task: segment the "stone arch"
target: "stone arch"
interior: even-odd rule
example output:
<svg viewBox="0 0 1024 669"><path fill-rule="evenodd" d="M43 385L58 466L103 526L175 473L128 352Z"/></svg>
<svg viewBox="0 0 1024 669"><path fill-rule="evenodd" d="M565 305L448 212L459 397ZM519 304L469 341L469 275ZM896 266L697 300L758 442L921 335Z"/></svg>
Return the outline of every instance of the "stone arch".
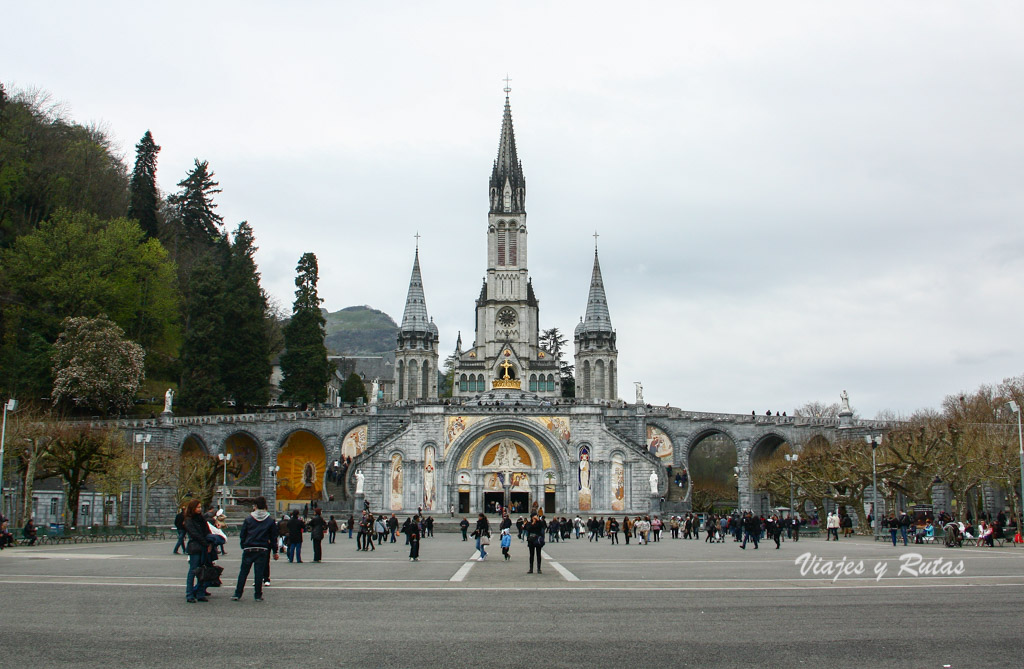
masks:
<svg viewBox="0 0 1024 669"><path fill-rule="evenodd" d="M282 445L277 456L277 464L280 468L277 480L277 500L308 500L321 499L323 495L327 461L327 450L323 439L316 433L307 429L296 429L287 434L281 442Z"/></svg>
<svg viewBox="0 0 1024 669"><path fill-rule="evenodd" d="M607 399L606 387L605 363L603 359L598 359L595 364L594 375L594 381L593 396L598 399Z"/></svg>
<svg viewBox="0 0 1024 669"><path fill-rule="evenodd" d="M425 399L430 397L430 378L431 368L430 363L425 361L423 364L421 373L422 379L422 387L420 397Z"/></svg>
<svg viewBox="0 0 1024 669"><path fill-rule="evenodd" d="M207 456L211 455L210 450L201 435L194 433L189 433L181 443L180 452L182 457Z"/></svg>
<svg viewBox="0 0 1024 669"><path fill-rule="evenodd" d="M229 486L243 487L248 488L258 496L262 485L264 470L263 464L268 461L268 455L264 444L253 434L246 430L237 430L226 437L222 445L221 451L230 454L232 458L227 467L227 481Z"/></svg>
<svg viewBox="0 0 1024 669"><path fill-rule="evenodd" d="M812 436L805 442L800 450L815 448L823 448L828 449L831 445L831 441L821 433L819 433Z"/></svg>
<svg viewBox="0 0 1024 669"><path fill-rule="evenodd" d="M790 451L795 450L794 446L785 435L780 432L772 430L759 436L750 448L749 455L749 461L751 465L758 461L774 456L778 449L788 445Z"/></svg>
<svg viewBox="0 0 1024 669"><path fill-rule="evenodd" d="M718 502L736 498L741 472L736 469L740 467L741 457L739 440L727 430L719 427L707 427L695 433L687 442L684 462L688 473L689 495L695 510L702 511Z"/></svg>

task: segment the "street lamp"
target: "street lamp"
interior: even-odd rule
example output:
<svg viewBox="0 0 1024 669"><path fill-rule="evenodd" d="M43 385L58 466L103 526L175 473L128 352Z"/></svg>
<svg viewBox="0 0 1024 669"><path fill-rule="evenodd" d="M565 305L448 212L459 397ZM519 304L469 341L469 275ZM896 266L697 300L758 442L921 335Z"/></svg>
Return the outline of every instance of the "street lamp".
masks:
<svg viewBox="0 0 1024 669"><path fill-rule="evenodd" d="M17 410L18 406L18 401L14 399L10 399L4 404L2 428L0 431L0 512L2 512L4 499L3 492L3 466L4 448L6 427L7 415L8 411L13 412Z"/></svg>
<svg viewBox="0 0 1024 669"><path fill-rule="evenodd" d="M1024 434L1021 427L1021 413L1020 408L1016 402L1011 399L1007 404L1016 416L1018 424L1018 429L1021 476L1021 492L1020 503L1018 506L1018 532L1024 531L1024 500Z"/></svg>
<svg viewBox="0 0 1024 669"><path fill-rule="evenodd" d="M275 513L276 511L276 497L277 477L280 467L275 465L268 466L268 471L271 476L273 481L273 485L275 506Z"/></svg>
<svg viewBox="0 0 1024 669"><path fill-rule="evenodd" d="M874 525L873 532L875 541L879 541L879 536L880 522L878 517L879 511L878 503L877 484L876 449L881 445L882 439L882 435L865 435L865 442L872 447L873 497L873 521Z"/></svg>
<svg viewBox="0 0 1024 669"><path fill-rule="evenodd" d="M146 458L146 445L151 441L152 435L148 434L135 434L135 442L141 444L143 449L143 458L141 464L141 521L137 520L137 526L145 527L147 522L147 488L148 462Z"/></svg>
<svg viewBox="0 0 1024 669"><path fill-rule="evenodd" d="M799 459L799 455L794 453L795 454L784 454L784 459L791 464L790 471L790 512L791 518L794 511L794 480L792 468Z"/></svg>
<svg viewBox="0 0 1024 669"><path fill-rule="evenodd" d="M222 496L221 507L223 510L226 506L226 500L227 486L226 482L227 474L227 467L232 458L232 453L223 454L225 453L219 453L218 458L223 464L223 477Z"/></svg>

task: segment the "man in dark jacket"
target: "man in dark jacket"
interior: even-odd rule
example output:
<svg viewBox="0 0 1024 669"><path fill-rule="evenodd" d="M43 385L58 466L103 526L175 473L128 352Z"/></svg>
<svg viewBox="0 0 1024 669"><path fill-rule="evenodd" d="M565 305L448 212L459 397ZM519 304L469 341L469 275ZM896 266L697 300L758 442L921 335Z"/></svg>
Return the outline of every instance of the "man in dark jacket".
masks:
<svg viewBox="0 0 1024 669"><path fill-rule="evenodd" d="M322 542L325 532L326 524L322 517L322 512L320 508L316 508L314 512L314 517L308 524L314 551L313 563L320 563L322 558Z"/></svg>
<svg viewBox="0 0 1024 669"><path fill-rule="evenodd" d="M178 539L173 550L174 554L179 554L179 546L184 552L186 534L184 526L185 516L183 506L174 518L174 526L178 534Z"/></svg>
<svg viewBox="0 0 1024 669"><path fill-rule="evenodd" d="M242 556L239 574L232 600L236 602L240 599L251 568L255 565L255 601L262 602L262 589L265 579L270 553L272 552L274 560L278 559L277 538L277 525L268 512L266 499L261 496L256 499L253 512L243 522L240 533L240 541Z"/></svg>
<svg viewBox="0 0 1024 669"><path fill-rule="evenodd" d="M287 539L288 543L287 552L288 561L302 563L301 554L301 550L303 539L302 534L305 527L304 521L300 518L298 509L291 512L291 517L287 523L287 528L288 534Z"/></svg>

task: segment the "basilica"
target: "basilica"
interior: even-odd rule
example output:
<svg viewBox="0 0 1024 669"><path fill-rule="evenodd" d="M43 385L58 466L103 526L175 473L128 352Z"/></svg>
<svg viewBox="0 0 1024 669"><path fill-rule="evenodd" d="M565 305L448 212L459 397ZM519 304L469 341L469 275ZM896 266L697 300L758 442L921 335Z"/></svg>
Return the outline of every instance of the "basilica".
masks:
<svg viewBox="0 0 1024 669"><path fill-rule="evenodd" d="M645 405L640 387L628 402L618 397L618 351L596 245L589 292L579 297L583 313L573 335L576 380L574 397L563 397L558 356L542 344L539 302L529 271L526 177L518 154L507 88L497 154L489 175L487 197L485 277L476 300L472 341L459 335L454 352L453 397L438 397L439 333L429 314L417 246L394 356L393 379L377 379L368 405L281 413L174 417L169 405L158 421L128 421L121 425L131 438L183 453L205 454L225 463L220 496L226 505L263 494L281 511L316 501L337 512L363 508L402 514L413 512L466 514L503 508L524 512L535 507L557 515L678 512L689 510L693 480L677 477L689 466L691 453L705 440L734 447L737 506L767 512L772 500L752 488L751 465L786 444L797 452L812 441L858 437L886 426L852 419L852 411L833 419L717 414ZM170 490L154 490L154 509L173 509ZM377 392L383 380L391 392ZM341 475L338 463L351 462Z"/></svg>

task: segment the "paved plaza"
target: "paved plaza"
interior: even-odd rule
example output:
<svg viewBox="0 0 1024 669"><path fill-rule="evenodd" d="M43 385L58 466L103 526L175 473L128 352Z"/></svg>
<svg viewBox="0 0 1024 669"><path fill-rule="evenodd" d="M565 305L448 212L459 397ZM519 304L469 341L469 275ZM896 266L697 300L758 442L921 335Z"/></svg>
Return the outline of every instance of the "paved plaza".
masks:
<svg viewBox="0 0 1024 669"><path fill-rule="evenodd" d="M340 534L335 545L324 544L325 562L314 565L309 541L304 564L274 563L265 603L254 603L250 586L241 602L229 601L240 553L235 539L224 558L226 587L214 590L210 603L184 603L185 558L171 554L172 541L15 548L0 552L0 630L4 666L176 666L201 660L210 666L401 667L642 665L646 666L970 667L1021 665L1021 605L1024 601L1024 550L1012 547L951 549L933 545L897 547L865 537L830 543L818 538L742 550L730 539L722 544L667 539L646 546L591 543L584 539L546 545L543 575L527 575L527 545L514 539L511 561L503 561L496 541L486 562L475 561L473 545L454 533L423 540L420 562L410 563L402 540L368 553L355 551L355 542Z"/></svg>

